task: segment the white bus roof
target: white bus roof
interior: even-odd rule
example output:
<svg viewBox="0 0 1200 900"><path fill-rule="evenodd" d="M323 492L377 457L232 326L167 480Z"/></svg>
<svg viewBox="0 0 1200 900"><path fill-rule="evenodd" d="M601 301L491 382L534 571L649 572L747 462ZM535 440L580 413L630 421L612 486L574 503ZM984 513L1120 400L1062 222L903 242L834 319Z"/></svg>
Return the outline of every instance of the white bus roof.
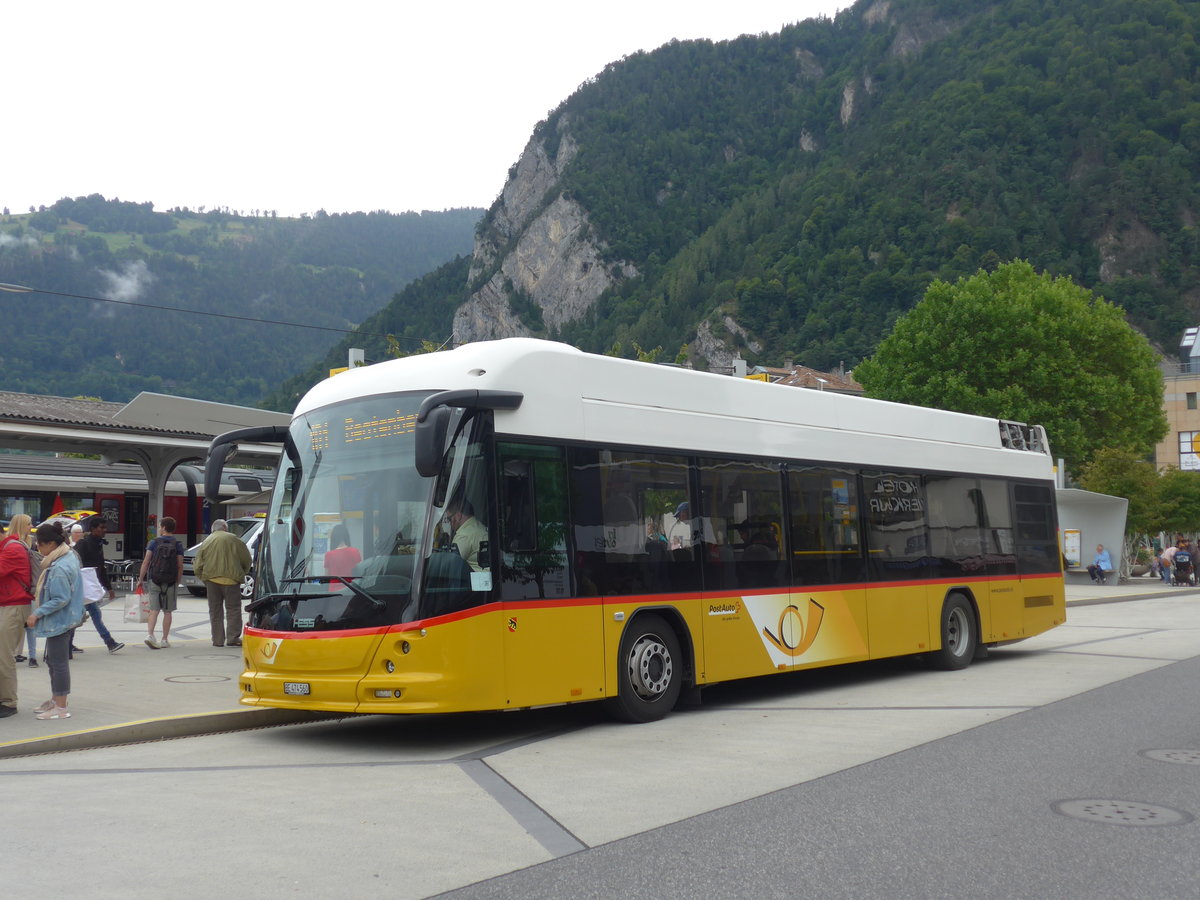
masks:
<svg viewBox="0 0 1200 900"><path fill-rule="evenodd" d="M983 473L1044 479L1052 478L1052 462L1048 453L1002 447L1000 423L996 419L767 383L586 353L562 343L522 338L465 344L453 350L392 360L343 372L316 385L299 401L297 415L343 401L397 392L471 389L521 392L525 398L517 410L496 411L497 434L661 448L687 453L732 454L874 466Z"/></svg>

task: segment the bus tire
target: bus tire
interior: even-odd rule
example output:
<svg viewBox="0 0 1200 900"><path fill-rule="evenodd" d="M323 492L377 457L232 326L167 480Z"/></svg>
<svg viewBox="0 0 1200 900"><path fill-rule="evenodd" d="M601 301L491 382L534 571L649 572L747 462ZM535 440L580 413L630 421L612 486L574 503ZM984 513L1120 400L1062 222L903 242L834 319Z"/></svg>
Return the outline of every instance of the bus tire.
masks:
<svg viewBox="0 0 1200 900"><path fill-rule="evenodd" d="M945 598L940 619L940 632L941 646L938 651L928 654L927 659L932 668L944 670L958 670L967 667L974 657L978 641L978 630L972 604L963 595L955 593Z"/></svg>
<svg viewBox="0 0 1200 900"><path fill-rule="evenodd" d="M656 614L644 614L636 617L625 630L620 643L617 663L618 695L605 701L607 712L618 720L634 723L645 723L663 718L674 706L680 694L683 676L684 662L678 637L666 620Z"/></svg>

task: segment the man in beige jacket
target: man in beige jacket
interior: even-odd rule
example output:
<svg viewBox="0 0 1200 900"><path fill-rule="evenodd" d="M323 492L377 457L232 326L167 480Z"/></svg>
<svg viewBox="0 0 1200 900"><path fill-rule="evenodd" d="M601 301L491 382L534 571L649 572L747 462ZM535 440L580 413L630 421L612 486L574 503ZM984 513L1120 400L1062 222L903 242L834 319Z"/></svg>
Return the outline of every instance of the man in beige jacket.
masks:
<svg viewBox="0 0 1200 900"><path fill-rule="evenodd" d="M212 522L212 531L198 549L194 562L195 575L203 581L206 587L213 647L241 647L242 620L241 607L241 586L252 565L252 558L248 548L242 540L229 532L227 522L221 518Z"/></svg>

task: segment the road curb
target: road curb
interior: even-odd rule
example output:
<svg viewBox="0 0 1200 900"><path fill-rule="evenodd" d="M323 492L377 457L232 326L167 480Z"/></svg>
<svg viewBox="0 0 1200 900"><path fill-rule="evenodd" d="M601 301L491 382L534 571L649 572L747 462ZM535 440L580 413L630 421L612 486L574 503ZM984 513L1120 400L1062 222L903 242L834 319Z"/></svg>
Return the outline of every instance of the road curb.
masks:
<svg viewBox="0 0 1200 900"><path fill-rule="evenodd" d="M0 759L74 750L89 749L133 743L319 721L348 717L343 713L329 713L276 709L248 709L146 719L97 728L0 743Z"/></svg>
<svg viewBox="0 0 1200 900"><path fill-rule="evenodd" d="M1116 595L1108 597L1092 597L1066 601L1068 606L1080 606L1095 605L1161 598L1175 596L1186 592L1175 590L1152 592L1137 594Z"/></svg>

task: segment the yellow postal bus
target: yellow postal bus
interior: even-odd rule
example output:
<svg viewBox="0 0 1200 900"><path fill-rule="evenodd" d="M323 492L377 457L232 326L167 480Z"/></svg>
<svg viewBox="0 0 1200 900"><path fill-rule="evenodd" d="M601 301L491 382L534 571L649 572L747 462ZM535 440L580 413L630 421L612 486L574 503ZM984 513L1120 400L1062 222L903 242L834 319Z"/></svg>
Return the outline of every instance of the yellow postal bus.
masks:
<svg viewBox="0 0 1200 900"><path fill-rule="evenodd" d="M208 458L211 499L225 458L238 441L281 441L284 449L261 545L239 689L244 704L361 713L415 713L507 709L602 699L619 718L642 722L665 716L682 694L722 680L917 653L939 668L962 668L988 647L1038 634L1066 620L1051 459L1041 427L751 381L588 354L551 342L511 338L382 363L332 376L303 397L288 428L244 429L215 438Z"/></svg>

